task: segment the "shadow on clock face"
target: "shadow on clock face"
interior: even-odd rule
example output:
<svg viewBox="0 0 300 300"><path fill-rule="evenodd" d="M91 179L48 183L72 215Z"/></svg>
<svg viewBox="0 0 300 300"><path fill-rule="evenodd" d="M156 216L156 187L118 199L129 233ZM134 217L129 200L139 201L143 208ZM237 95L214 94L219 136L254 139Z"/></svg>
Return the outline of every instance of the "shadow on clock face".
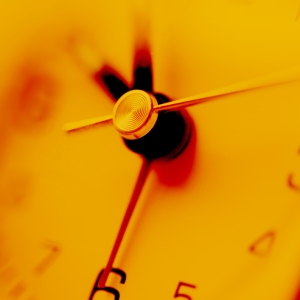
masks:
<svg viewBox="0 0 300 300"><path fill-rule="evenodd" d="M123 139L126 146L132 151L151 161L155 161L154 168L158 175L161 182L167 185L179 185L187 179L192 167L195 154L195 137L192 133L194 129L193 123L191 118L184 109L179 111L172 111L160 112L156 123L150 132L141 138L134 140ZM153 94L156 98L159 104L171 101L166 95L157 92L153 90L153 79L152 60L149 47L147 45L136 49L133 68L133 79L131 83L127 83L121 75L109 65L103 66L95 75L95 80L112 99L116 101L125 93L131 90L142 90Z"/></svg>

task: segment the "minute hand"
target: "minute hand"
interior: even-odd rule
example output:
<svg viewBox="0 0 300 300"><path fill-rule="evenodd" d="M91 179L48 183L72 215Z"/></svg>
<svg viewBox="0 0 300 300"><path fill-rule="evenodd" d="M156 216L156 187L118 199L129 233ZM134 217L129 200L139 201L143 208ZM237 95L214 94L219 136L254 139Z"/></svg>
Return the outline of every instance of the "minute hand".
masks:
<svg viewBox="0 0 300 300"><path fill-rule="evenodd" d="M219 99L225 95L238 93L249 90L266 87L274 85L281 84L297 80L300 80L300 65L295 67L286 69L258 77L235 84L203 93L177 100L157 105L153 107L153 111L174 110L184 107L195 105L209 101Z"/></svg>

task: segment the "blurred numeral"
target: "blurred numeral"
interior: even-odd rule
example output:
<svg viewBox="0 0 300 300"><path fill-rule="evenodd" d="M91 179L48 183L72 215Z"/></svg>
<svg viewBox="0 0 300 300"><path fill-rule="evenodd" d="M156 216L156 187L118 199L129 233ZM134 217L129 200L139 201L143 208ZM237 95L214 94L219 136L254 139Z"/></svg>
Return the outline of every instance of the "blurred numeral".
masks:
<svg viewBox="0 0 300 300"><path fill-rule="evenodd" d="M60 249L58 245L56 243L47 241L49 242L47 242L43 244L44 248L46 248L48 253L47 254L42 260L35 268L34 271L39 275L40 275L45 272L54 261L57 257L60 251Z"/></svg>
<svg viewBox="0 0 300 300"><path fill-rule="evenodd" d="M299 191L300 191L300 183L296 183L295 176L295 175L291 173L292 174L289 174L287 182L289 187L294 190ZM298 156L300 153L300 148L298 151Z"/></svg>
<svg viewBox="0 0 300 300"><path fill-rule="evenodd" d="M180 288L184 286L186 287L195 289L196 287L195 285L187 284L188 283L179 282L179 283L176 290L174 297L174 298L178 298L179 297L184 298L189 300L193 300L192 299L189 295L181 293L179 293Z"/></svg>
<svg viewBox="0 0 300 300"><path fill-rule="evenodd" d="M300 184L295 183L294 176L293 174L290 174L288 178L288 183L289 187L297 191L300 191Z"/></svg>
<svg viewBox="0 0 300 300"><path fill-rule="evenodd" d="M249 251L256 255L261 256L265 256L269 254L273 245L276 234L272 231L266 233L260 237L249 247Z"/></svg>
<svg viewBox="0 0 300 300"><path fill-rule="evenodd" d="M21 296L26 290L26 286L23 282L19 282L10 290L9 295L12 298L18 299L17 298L21 297Z"/></svg>
<svg viewBox="0 0 300 300"><path fill-rule="evenodd" d="M99 282L102 275L104 271L104 268L99 274L95 282L93 289L89 298L89 300L92 300L97 291L102 291L106 291L106 292L114 295L114 300L119 300L120 298L120 294L118 290L114 288L110 287L99 288L98 286L98 282ZM126 279L126 273L120 269L113 268L112 267L111 272L116 274L120 276L121 278L120 283L123 284L125 283Z"/></svg>

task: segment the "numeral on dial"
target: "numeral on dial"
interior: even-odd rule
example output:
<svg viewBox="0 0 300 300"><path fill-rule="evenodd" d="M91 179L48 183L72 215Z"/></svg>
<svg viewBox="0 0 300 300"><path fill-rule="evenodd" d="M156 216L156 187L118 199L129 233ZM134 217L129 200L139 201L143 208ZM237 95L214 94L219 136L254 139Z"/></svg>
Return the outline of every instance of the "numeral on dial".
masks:
<svg viewBox="0 0 300 300"><path fill-rule="evenodd" d="M176 290L174 297L175 298L184 298L190 300L192 300L191 296L188 295L183 293L180 293L180 288L184 286L186 287L195 289L197 287L194 285L188 284L183 282L179 282L179 283Z"/></svg>
<svg viewBox="0 0 300 300"><path fill-rule="evenodd" d="M120 298L120 294L118 290L114 288L110 287L106 287L102 288L99 287L98 284L102 275L104 271L104 269L102 269L97 278L94 285L93 289L89 298L89 300L92 300L97 291L101 291L101 290L114 295L114 300L119 300ZM123 270L114 268L113 269L112 267L111 272L116 274L120 276L121 278L120 283L123 284L125 283L126 279L126 274Z"/></svg>
<svg viewBox="0 0 300 300"><path fill-rule="evenodd" d="M10 290L9 295L10 297L16 299L20 297L21 297L21 296L26 290L26 286L23 282L19 282Z"/></svg>
<svg viewBox="0 0 300 300"><path fill-rule="evenodd" d="M260 256L265 256L269 254L273 245L275 238L276 234L274 233L276 232L270 231L260 237L249 247L249 251L254 254Z"/></svg>
<svg viewBox="0 0 300 300"><path fill-rule="evenodd" d="M297 183L296 179L295 181L295 175L291 173L290 173L288 177L287 182L288 186L292 189L299 192L300 190L300 183ZM298 151L298 156L300 153L300 148Z"/></svg>
<svg viewBox="0 0 300 300"><path fill-rule="evenodd" d="M300 186L298 183L298 186L295 182L293 173L292 175L291 173L288 178L288 183L289 187L297 191L300 191Z"/></svg>
<svg viewBox="0 0 300 300"><path fill-rule="evenodd" d="M35 267L34 272L38 275L40 275L45 272L54 261L57 257L60 251L60 249L58 245L56 243L47 241L43 246L48 250L46 251L50 251L39 264Z"/></svg>

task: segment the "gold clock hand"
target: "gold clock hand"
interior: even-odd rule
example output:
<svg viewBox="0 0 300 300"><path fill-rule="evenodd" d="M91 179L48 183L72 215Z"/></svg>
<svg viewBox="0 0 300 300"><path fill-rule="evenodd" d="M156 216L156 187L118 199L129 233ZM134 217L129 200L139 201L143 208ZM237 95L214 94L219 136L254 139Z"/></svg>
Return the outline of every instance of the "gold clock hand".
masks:
<svg viewBox="0 0 300 300"><path fill-rule="evenodd" d="M150 116L153 112L157 112L167 110L175 110L180 108L199 104L213 100L222 98L224 96L228 95L270 86L300 80L300 66L295 67L282 70L238 83L214 90L189 97L161 104L155 104L152 109L153 110L149 111ZM75 131L105 122L113 120L113 115L109 115L107 116L99 117L65 124L63 128L64 131L69 132ZM130 106L128 111L130 113ZM128 93L132 93L132 91Z"/></svg>
<svg viewBox="0 0 300 300"><path fill-rule="evenodd" d="M63 130L66 132L73 132L90 127L97 125L101 123L108 122L112 120L112 115L107 115L105 116L97 117L83 120L67 123L63 126Z"/></svg>
<svg viewBox="0 0 300 300"><path fill-rule="evenodd" d="M109 258L103 273L98 283L98 288L104 288L109 274L111 270L122 241L130 220L137 203L143 187L150 167L151 161L145 159L141 169L134 189L129 203L124 216L118 233L113 247Z"/></svg>
<svg viewBox="0 0 300 300"><path fill-rule="evenodd" d="M161 104L154 106L153 110L157 112L165 110L174 110L189 106L200 104L226 95L231 94L242 92L249 90L256 89L289 82L299 80L300 78L300 66L290 68L279 71L248 80L235 84L207 92L177 100Z"/></svg>

